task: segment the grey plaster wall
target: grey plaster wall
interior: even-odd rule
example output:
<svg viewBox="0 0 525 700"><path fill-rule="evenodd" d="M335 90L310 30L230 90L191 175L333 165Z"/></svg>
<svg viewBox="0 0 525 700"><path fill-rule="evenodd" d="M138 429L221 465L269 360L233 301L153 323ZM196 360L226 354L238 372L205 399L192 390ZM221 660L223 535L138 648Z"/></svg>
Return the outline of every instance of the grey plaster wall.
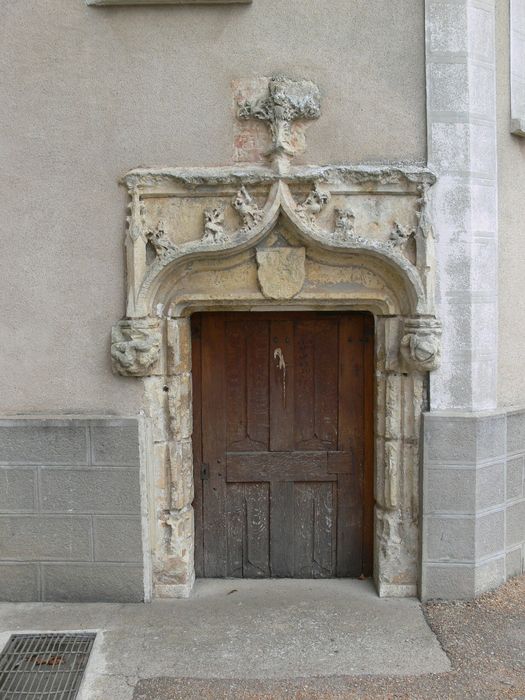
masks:
<svg viewBox="0 0 525 700"><path fill-rule="evenodd" d="M497 105L498 115L499 237L499 384L498 395L500 406L522 405L525 400L525 374L522 370L525 335L525 295L523 291L523 275L525 267L525 250L523 244L525 236L525 220L523 214L523 193L525 189L525 138L512 135L510 131L510 63L509 0L503 0L497 3Z"/></svg>
<svg viewBox="0 0 525 700"><path fill-rule="evenodd" d="M137 419L67 419L16 418L0 420L0 601L66 601L131 602L144 600L138 433Z"/></svg>
<svg viewBox="0 0 525 700"><path fill-rule="evenodd" d="M110 325L124 314L123 231L127 197L116 181L126 170L139 165L221 164L232 160L231 79L284 72L317 80L324 96L324 116L308 130L308 159L312 162L426 160L423 0L330 0L329 4L299 0L255 0L251 5L88 8L82 0L28 0L1 3L0 46L3 78L0 87L3 247L1 260L4 301L0 322L0 335L7 339L0 357L0 408L3 412L62 411L131 414L140 407L140 383L111 376L108 350Z"/></svg>
<svg viewBox="0 0 525 700"><path fill-rule="evenodd" d="M469 599L524 571L525 539L525 409L517 409L509 412L504 410L471 413L434 412L424 416L424 461L422 485L423 503L422 550L423 554L421 590L422 599Z"/></svg>

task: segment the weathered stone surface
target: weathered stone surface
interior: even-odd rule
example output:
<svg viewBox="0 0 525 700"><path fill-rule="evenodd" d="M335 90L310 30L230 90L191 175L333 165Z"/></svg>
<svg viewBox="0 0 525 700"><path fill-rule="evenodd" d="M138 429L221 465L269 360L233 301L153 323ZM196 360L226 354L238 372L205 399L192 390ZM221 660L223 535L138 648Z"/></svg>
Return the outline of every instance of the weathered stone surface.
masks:
<svg viewBox="0 0 525 700"><path fill-rule="evenodd" d="M138 423L136 419L111 419L90 424L91 444L91 457L93 465L110 466L138 466L140 461L139 456Z"/></svg>
<svg viewBox="0 0 525 700"><path fill-rule="evenodd" d="M119 562L129 562L142 563L142 524L139 516L129 517L119 515L118 517L112 516L103 517L98 515L93 518L94 550L94 561Z"/></svg>
<svg viewBox="0 0 525 700"><path fill-rule="evenodd" d="M507 419L507 448L509 453L520 452L525 452L525 411L513 411L508 414Z"/></svg>
<svg viewBox="0 0 525 700"><path fill-rule="evenodd" d="M30 511L34 510L35 506L36 470L29 468L0 468L0 512L13 512Z"/></svg>
<svg viewBox="0 0 525 700"><path fill-rule="evenodd" d="M524 490L525 478L525 455L507 460L507 489L506 493L508 501L525 496Z"/></svg>
<svg viewBox="0 0 525 700"><path fill-rule="evenodd" d="M0 601L11 602L32 602L40 599L40 592L38 564L24 563L25 564L0 563Z"/></svg>
<svg viewBox="0 0 525 700"><path fill-rule="evenodd" d="M165 381L165 377L144 377L144 410L150 421L152 432L152 437L154 442L160 442L167 441L169 436L169 416L167 407L168 401L168 394L169 388Z"/></svg>
<svg viewBox="0 0 525 700"><path fill-rule="evenodd" d="M525 500L509 505L507 508L506 521L506 543L507 547L525 543Z"/></svg>
<svg viewBox="0 0 525 700"><path fill-rule="evenodd" d="M40 502L42 510L46 512L97 513L121 513L134 514L140 512L140 495L138 475L135 469L122 468L114 469L70 470L66 468L56 469L43 467L41 471Z"/></svg>
<svg viewBox="0 0 525 700"><path fill-rule="evenodd" d="M111 337L111 355L113 369L115 373L125 376L146 376L153 373L160 357L161 340L160 323L158 319L151 318L149 319L137 319L120 321L113 327Z"/></svg>
<svg viewBox="0 0 525 700"><path fill-rule="evenodd" d="M54 464L83 465L88 464L88 438L86 424L67 420L13 418L0 420L0 464Z"/></svg>
<svg viewBox="0 0 525 700"><path fill-rule="evenodd" d="M506 569L507 577L517 576L523 573L524 567L523 560L522 551L521 547L506 553Z"/></svg>
<svg viewBox="0 0 525 700"><path fill-rule="evenodd" d="M191 372L191 323L189 318L179 318L177 319L169 319L167 322L167 341L168 353L167 368L168 374L178 375Z"/></svg>
<svg viewBox="0 0 525 700"><path fill-rule="evenodd" d="M440 360L440 346L441 324L434 319L406 319L404 326L404 330L405 334L401 341L401 352L406 364L419 371L430 371L438 368Z"/></svg>
<svg viewBox="0 0 525 700"><path fill-rule="evenodd" d="M318 87L309 80L292 80L283 76L269 78L267 94L258 99L251 101L245 101L238 105L238 114L240 119L258 119L268 123L272 138L272 146L267 155L274 157L284 156L289 158L294 156L297 148L292 125L294 121L317 119L320 115L320 93Z"/></svg>
<svg viewBox="0 0 525 700"><path fill-rule="evenodd" d="M505 466L503 462L498 462L494 464L484 465L476 470L476 486L475 493L477 510L482 510L499 506L504 506L505 500Z"/></svg>
<svg viewBox="0 0 525 700"><path fill-rule="evenodd" d="M59 560L90 560L92 552L91 518L83 516L47 515L9 515L0 516L0 559L18 561Z"/></svg>
<svg viewBox="0 0 525 700"><path fill-rule="evenodd" d="M302 290L305 278L305 248L289 248L277 248L265 250L261 249L257 250L256 255L258 267L258 278L263 295L270 299L290 299Z"/></svg>
<svg viewBox="0 0 525 700"><path fill-rule="evenodd" d="M476 542L475 555L478 561L502 552L505 548L505 518L504 507L499 510L481 515L476 518L475 529Z"/></svg>
<svg viewBox="0 0 525 700"><path fill-rule="evenodd" d="M171 473L171 507L176 510L180 510L192 504L194 494L193 469L193 460L192 443L191 439L173 441L169 446Z"/></svg>
<svg viewBox="0 0 525 700"><path fill-rule="evenodd" d="M171 423L171 429L173 437L183 440L191 437L193 428L192 401L192 382L190 373L186 373L171 378L168 384L169 388L168 399Z"/></svg>
<svg viewBox="0 0 525 700"><path fill-rule="evenodd" d="M83 564L42 564L42 584L43 588L42 601L47 602L139 602L144 601L143 567L134 565L95 562Z"/></svg>

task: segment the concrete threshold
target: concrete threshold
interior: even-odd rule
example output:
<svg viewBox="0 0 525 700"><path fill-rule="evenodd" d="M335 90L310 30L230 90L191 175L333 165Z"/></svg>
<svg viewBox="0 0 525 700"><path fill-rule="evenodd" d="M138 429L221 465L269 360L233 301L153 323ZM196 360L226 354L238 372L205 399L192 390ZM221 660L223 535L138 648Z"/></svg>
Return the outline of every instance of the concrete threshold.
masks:
<svg viewBox="0 0 525 700"><path fill-rule="evenodd" d="M209 679L283 679L334 676L373 675L415 675L449 671L450 662L427 624L417 599L379 599L370 581L341 580L199 580L190 599L156 601L151 604L71 604L41 603L0 605L0 642L3 646L12 632L50 630L95 630L99 632L80 696L81 700L129 700L139 679L162 677Z"/></svg>

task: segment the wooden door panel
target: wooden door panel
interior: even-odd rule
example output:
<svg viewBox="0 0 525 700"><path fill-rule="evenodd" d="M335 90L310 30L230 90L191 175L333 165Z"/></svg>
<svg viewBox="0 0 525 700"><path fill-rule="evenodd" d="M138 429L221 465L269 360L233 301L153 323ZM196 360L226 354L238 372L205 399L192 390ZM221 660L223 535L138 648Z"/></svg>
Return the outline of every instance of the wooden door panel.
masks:
<svg viewBox="0 0 525 700"><path fill-rule="evenodd" d="M195 421L194 443L196 490L196 571L198 576L237 577L290 577L313 578L370 574L371 562L371 524L372 503L371 486L371 417L364 413L372 411L373 354L370 341L372 324L367 314L263 313L259 314L201 314L195 320L196 337L193 354ZM201 481L200 463L209 465ZM365 380L365 370L372 375Z"/></svg>
<svg viewBox="0 0 525 700"><path fill-rule="evenodd" d="M293 576L300 578L317 578L330 577L334 575L333 562L332 541L334 533L334 519L335 515L332 498L332 485L326 483L316 484L306 483L294 483L294 541Z"/></svg>
<svg viewBox="0 0 525 700"><path fill-rule="evenodd" d="M294 329L295 379L294 450L337 449L338 415L338 318L320 320L312 319L297 322Z"/></svg>
<svg viewBox="0 0 525 700"><path fill-rule="evenodd" d="M270 326L270 420L270 451L290 451L294 449L294 395L295 383L294 376L293 321L271 321Z"/></svg>
<svg viewBox="0 0 525 700"><path fill-rule="evenodd" d="M265 578L270 577L269 560L269 532L270 520L269 505L270 501L269 484L248 483L227 484L226 509L227 521L226 525L228 546L228 577Z"/></svg>
<svg viewBox="0 0 525 700"><path fill-rule="evenodd" d="M225 348L226 373L227 445L229 450L268 450L270 429L269 417L268 375L269 371L268 322L256 321L248 324L242 321L226 320L226 335L228 339Z"/></svg>
<svg viewBox="0 0 525 700"><path fill-rule="evenodd" d="M203 503L202 516L203 538L203 575L207 577L225 577L227 573L227 559L228 553L226 523L226 488L225 473L226 433L225 390L225 365L224 361L225 343L225 319L221 316L212 319L205 315L202 320L201 333L201 352L202 386L206 398L202 402L202 460L207 466L207 479L202 481L202 495ZM213 541L213 547L207 546Z"/></svg>

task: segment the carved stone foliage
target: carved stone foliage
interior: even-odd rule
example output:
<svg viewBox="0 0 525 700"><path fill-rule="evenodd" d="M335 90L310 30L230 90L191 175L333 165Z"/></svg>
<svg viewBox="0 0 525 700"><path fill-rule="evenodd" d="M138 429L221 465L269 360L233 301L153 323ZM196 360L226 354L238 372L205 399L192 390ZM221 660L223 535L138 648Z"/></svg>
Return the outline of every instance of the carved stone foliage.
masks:
<svg viewBox="0 0 525 700"><path fill-rule="evenodd" d="M336 208L334 209L335 215L335 228L334 237L342 241L348 240L355 236L355 214L351 208Z"/></svg>
<svg viewBox="0 0 525 700"><path fill-rule="evenodd" d="M122 320L113 326L111 338L111 353L113 369L115 373L125 376L146 376L151 373L151 369L159 359L161 344L161 333L158 319L135 319L133 320Z"/></svg>
<svg viewBox="0 0 525 700"><path fill-rule="evenodd" d="M316 225L316 218L321 211L327 204L330 200L330 193L322 191L316 182L313 188L306 199L296 207L297 214L311 225Z"/></svg>
<svg viewBox="0 0 525 700"><path fill-rule="evenodd" d="M164 230L163 224L159 222L159 223L155 230L151 230L146 233L146 238L152 245L156 253L160 257L165 256L174 251L176 247L173 242L169 239Z"/></svg>
<svg viewBox="0 0 525 700"><path fill-rule="evenodd" d="M434 318L415 318L406 320L404 326L404 334L402 338L400 347L401 353L407 367L411 369L423 372L435 370L439 367L440 359L440 350L441 324Z"/></svg>
<svg viewBox="0 0 525 700"><path fill-rule="evenodd" d="M242 231L251 230L260 222L263 216L263 213L253 198L248 192L246 187L242 186L232 202L232 206L236 209L243 222L243 226Z"/></svg>
<svg viewBox="0 0 525 700"><path fill-rule="evenodd" d="M281 76L270 78L268 85L268 95L261 99L253 101L246 101L238 105L238 116L242 119L257 119L267 122L271 131L272 139L272 147L267 155L281 154L291 157L295 155L296 149L293 141L292 124L295 120L308 120L317 119L320 115L320 95L318 87L313 83L306 80L297 81Z"/></svg>
<svg viewBox="0 0 525 700"><path fill-rule="evenodd" d="M224 230L224 206L219 206L204 210L204 233L202 239L204 243L222 243L227 240L227 236Z"/></svg>
<svg viewBox="0 0 525 700"><path fill-rule="evenodd" d="M413 235L414 231L407 227L402 225L395 221L389 236L389 243L394 247L403 248L408 242Z"/></svg>

